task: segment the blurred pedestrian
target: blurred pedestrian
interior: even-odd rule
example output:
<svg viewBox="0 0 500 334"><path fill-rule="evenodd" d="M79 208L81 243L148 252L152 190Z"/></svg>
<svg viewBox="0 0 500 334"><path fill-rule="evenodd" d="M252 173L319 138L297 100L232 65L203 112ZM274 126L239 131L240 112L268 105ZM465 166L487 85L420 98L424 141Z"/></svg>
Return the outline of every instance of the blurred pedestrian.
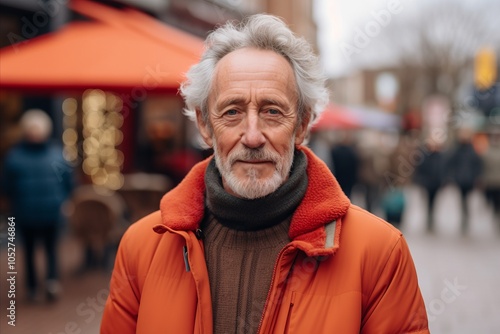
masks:
<svg viewBox="0 0 500 334"><path fill-rule="evenodd" d="M470 193L478 183L482 170L482 161L475 149L472 143L473 133L472 128L464 127L458 130L456 147L452 149L447 164L446 172L450 177L453 182L457 185L460 191L462 211L461 224L461 230L462 234L466 233L468 229L469 212L468 203L468 197Z"/></svg>
<svg viewBox="0 0 500 334"><path fill-rule="evenodd" d="M427 231L433 233L435 224L434 217L435 199L445 180L445 167L446 162L444 153L440 144L432 139L428 139L421 149L423 158L420 163L416 166L413 179L416 184L422 187L422 189L427 193Z"/></svg>
<svg viewBox="0 0 500 334"><path fill-rule="evenodd" d="M364 195L364 208L372 213L380 215L378 211L381 207L382 201L382 195L387 183L386 176L389 166L389 157L391 153L391 149L382 143L388 142L383 139L383 136L380 131L371 129L363 129L358 145L359 162L358 183L362 190Z"/></svg>
<svg viewBox="0 0 500 334"><path fill-rule="evenodd" d="M17 231L19 231L25 246L25 268L28 300L34 300L39 292L38 280L35 261L35 253L37 242L42 241L46 256L46 272L45 289L48 300L54 300L59 296L61 289L59 281L57 254L57 246L62 217L61 208L64 201L68 198L73 187L71 169L64 160L62 154L62 149L49 141L52 129L52 123L49 117L44 111L37 109L32 109L25 112L20 123L24 137L23 141L11 149L6 155L3 179L4 190L10 203L12 214L15 218Z"/></svg>
<svg viewBox="0 0 500 334"><path fill-rule="evenodd" d="M358 179L359 165L360 161L357 150L356 150L351 132L344 131L346 132L340 133L341 137L340 141L333 146L330 152L331 156L332 172L336 178L347 197L351 198L352 190Z"/></svg>
<svg viewBox="0 0 500 334"><path fill-rule="evenodd" d="M295 36L282 20L272 16L262 14L252 16L236 26L229 23L210 33L202 59L189 70L180 91L186 102L186 112L197 124L205 143L214 148L214 155L194 167L178 186L164 195L158 211L133 224L121 239L101 326L101 333L418 333L429 333L426 312L413 262L405 239L397 229L362 209L352 205L327 167L311 150L303 145L311 124L328 102L328 94L318 60L305 40Z"/></svg>
<svg viewBox="0 0 500 334"><path fill-rule="evenodd" d="M312 131L309 142L309 146L314 153L327 165L330 170L332 170L331 154L330 153L332 146L331 142L332 142L331 138L332 134L330 130L319 130L315 131Z"/></svg>
<svg viewBox="0 0 500 334"><path fill-rule="evenodd" d="M490 144L488 149L483 156L484 170L482 177L482 185L488 202L492 205L494 214L494 219L498 225L497 227L500 233L500 133L491 134Z"/></svg>
<svg viewBox="0 0 500 334"><path fill-rule="evenodd" d="M382 203L382 207L386 218L390 223L399 228L401 224L406 206L406 197L403 189L411 182L413 170L412 166L409 166L410 157L415 150L414 139L410 136L406 134L402 134L398 136L396 145L392 148L386 144L386 148L382 151L387 158L387 166L383 175L382 192L383 190Z"/></svg>

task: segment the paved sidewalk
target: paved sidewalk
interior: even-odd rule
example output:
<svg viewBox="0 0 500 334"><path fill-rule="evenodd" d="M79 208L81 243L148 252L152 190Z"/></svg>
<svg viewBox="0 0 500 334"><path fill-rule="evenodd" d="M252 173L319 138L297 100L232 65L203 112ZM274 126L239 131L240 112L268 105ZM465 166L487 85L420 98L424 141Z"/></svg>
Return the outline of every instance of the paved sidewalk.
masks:
<svg viewBox="0 0 500 334"><path fill-rule="evenodd" d="M472 217L468 235L460 236L460 205L458 190L452 187L446 187L438 195L435 214L436 230L435 235L426 235L425 230L426 210L423 197L417 188L411 187L407 192L408 205L402 229L406 236L415 262L423 296L426 303L431 333L436 334L500 334L500 235L491 210L481 193L475 192L468 198Z"/></svg>
<svg viewBox="0 0 500 334"><path fill-rule="evenodd" d="M437 237L424 237L408 236L408 241L415 263L419 277L420 286L426 305L431 333L436 334L500 334L500 290L497 285L500 280L500 240L484 240L470 239L462 240L444 239Z"/></svg>
<svg viewBox="0 0 500 334"><path fill-rule="evenodd" d="M3 246L0 252L0 260L2 271L0 275L1 279L0 304L1 313L0 328L0 333L5 334L75 334L98 333L103 307L109 291L109 273L101 271L88 272L78 276L74 274L80 263L81 253L79 245L72 238L66 237L62 240L60 247L60 255L63 292L60 299L53 303L44 303L42 295L36 303L27 303L25 299L24 276L22 258L23 258L22 249L17 241L16 265L18 273L16 279L16 327L7 324L6 310L8 301L7 295L6 270L7 249ZM43 268L45 259L41 254L37 254L37 264L39 268Z"/></svg>

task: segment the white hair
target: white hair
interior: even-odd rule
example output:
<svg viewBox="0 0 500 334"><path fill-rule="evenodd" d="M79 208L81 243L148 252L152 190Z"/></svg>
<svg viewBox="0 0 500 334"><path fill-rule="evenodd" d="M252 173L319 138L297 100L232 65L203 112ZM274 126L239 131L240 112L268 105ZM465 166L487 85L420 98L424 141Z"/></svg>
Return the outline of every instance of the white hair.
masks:
<svg viewBox="0 0 500 334"><path fill-rule="evenodd" d="M42 140L49 138L52 132L52 121L45 111L38 109L30 109L25 112L21 118L20 122L21 128L25 136L36 133L37 136Z"/></svg>
<svg viewBox="0 0 500 334"><path fill-rule="evenodd" d="M329 100L328 91L325 86L325 77L320 67L318 59L305 39L296 37L283 21L274 16L265 14L258 14L249 17L238 25L229 22L210 33L205 42L206 49L199 63L192 66L186 74L186 81L180 85L180 93L184 98L186 106L184 112L191 120L196 121L196 110L200 110L202 115L202 121L209 126L208 117L208 98L211 90L215 67L224 56L238 49L249 47L265 50L271 50L283 56L290 64L294 72L298 97L298 118L300 123L307 116L309 116L309 127L323 110Z"/></svg>

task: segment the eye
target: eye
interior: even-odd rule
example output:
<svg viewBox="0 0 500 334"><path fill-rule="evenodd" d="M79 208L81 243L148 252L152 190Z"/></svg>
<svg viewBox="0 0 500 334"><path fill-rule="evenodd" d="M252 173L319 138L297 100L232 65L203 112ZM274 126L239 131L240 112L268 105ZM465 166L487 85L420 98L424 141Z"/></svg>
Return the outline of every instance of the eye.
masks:
<svg viewBox="0 0 500 334"><path fill-rule="evenodd" d="M231 110L227 110L224 114L228 116L234 116L238 114L238 111L235 109L229 109Z"/></svg>
<svg viewBox="0 0 500 334"><path fill-rule="evenodd" d="M267 113L268 112L271 115L277 115L281 114L280 110L276 109L268 109Z"/></svg>

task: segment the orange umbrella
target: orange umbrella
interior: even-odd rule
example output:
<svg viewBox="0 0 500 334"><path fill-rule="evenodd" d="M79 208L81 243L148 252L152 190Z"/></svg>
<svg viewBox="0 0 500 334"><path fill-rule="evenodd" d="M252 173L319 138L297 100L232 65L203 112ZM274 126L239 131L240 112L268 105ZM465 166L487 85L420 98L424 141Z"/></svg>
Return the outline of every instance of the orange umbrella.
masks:
<svg viewBox="0 0 500 334"><path fill-rule="evenodd" d="M355 115L348 109L338 105L333 104L329 104L325 110L321 114L316 122L312 127L312 131L324 130L341 129L354 129L359 128L363 125L356 115Z"/></svg>
<svg viewBox="0 0 500 334"><path fill-rule="evenodd" d="M203 51L203 41L199 38L163 24L147 15L133 9L119 10L96 3L79 0L71 3L72 9L96 20L89 22L74 22L53 33L44 35L26 42L0 49L0 87L9 89L56 90L83 90L89 88L98 88L117 91L127 91L137 98L149 91L165 91L176 92L184 74L190 66L198 61Z"/></svg>

